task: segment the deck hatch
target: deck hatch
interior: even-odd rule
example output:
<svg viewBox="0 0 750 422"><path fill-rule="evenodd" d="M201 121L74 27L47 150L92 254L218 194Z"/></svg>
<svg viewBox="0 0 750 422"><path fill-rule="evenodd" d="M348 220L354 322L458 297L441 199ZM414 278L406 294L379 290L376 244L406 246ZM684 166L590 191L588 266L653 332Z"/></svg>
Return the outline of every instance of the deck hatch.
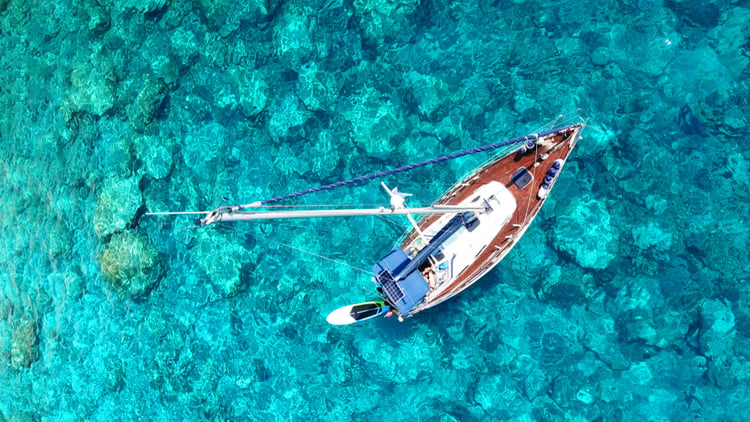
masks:
<svg viewBox="0 0 750 422"><path fill-rule="evenodd" d="M533 176L526 168L522 167L515 172L513 174L511 178L512 182L520 189L524 188L533 181Z"/></svg>

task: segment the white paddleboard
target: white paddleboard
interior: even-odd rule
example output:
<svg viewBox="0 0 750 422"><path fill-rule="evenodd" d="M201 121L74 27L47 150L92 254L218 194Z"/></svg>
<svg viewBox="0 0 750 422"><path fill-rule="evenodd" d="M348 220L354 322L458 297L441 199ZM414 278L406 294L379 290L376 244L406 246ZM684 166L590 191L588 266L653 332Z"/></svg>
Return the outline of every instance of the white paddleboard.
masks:
<svg viewBox="0 0 750 422"><path fill-rule="evenodd" d="M382 301L373 301L350 305L349 305L336 309L327 316L326 320L329 324L336 325L347 325L373 318L384 314L390 311L390 307Z"/></svg>

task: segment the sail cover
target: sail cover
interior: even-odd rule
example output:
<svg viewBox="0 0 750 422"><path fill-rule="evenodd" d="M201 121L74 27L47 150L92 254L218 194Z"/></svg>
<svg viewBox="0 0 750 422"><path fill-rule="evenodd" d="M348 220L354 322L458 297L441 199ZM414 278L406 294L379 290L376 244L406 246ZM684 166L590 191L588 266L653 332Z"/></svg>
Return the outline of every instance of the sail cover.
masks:
<svg viewBox="0 0 750 422"><path fill-rule="evenodd" d="M396 247L387 255L373 266L373 271L376 275L376 281L380 285L383 297L402 315L406 315L425 297L429 290L429 286L426 280L418 271L419 266L449 238L468 223L474 220L474 213L468 212L454 216L413 259L410 259L400 247Z"/></svg>

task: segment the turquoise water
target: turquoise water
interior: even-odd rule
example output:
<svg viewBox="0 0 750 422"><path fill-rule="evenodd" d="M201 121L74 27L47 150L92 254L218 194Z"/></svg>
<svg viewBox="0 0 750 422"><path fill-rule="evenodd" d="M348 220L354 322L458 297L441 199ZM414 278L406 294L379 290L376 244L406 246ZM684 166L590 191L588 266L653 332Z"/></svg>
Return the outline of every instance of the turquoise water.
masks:
<svg viewBox="0 0 750 422"><path fill-rule="evenodd" d="M149 420L643 420L746 420L750 412L750 266L748 255L750 9L741 1L663 0L541 2L372 0L338 1L38 1L0 0L0 358L0 421ZM407 222L357 218L324 221L244 223L193 230L190 219L145 217L144 211L206 210L222 204L247 203L528 133L562 116L588 119L588 127L543 211L515 250L487 277L454 300L401 323L384 319L344 328L327 326L324 316L336 307L376 297L365 269L389 250ZM409 204L427 202L488 156L472 156L385 180L414 195ZM298 199L294 204L323 203L383 204L388 201L377 181ZM287 244L348 263L348 267L288 248Z"/></svg>

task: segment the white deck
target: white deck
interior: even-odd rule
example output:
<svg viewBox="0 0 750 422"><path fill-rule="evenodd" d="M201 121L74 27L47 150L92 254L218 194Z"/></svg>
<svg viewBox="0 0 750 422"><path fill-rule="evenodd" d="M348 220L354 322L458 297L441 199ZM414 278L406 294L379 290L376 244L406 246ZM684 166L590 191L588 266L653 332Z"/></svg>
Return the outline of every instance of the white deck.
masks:
<svg viewBox="0 0 750 422"><path fill-rule="evenodd" d="M435 288L428 293L427 300L432 296L438 294L474 262L479 253L483 251L498 234L502 227L508 223L516 208L516 200L506 187L498 182L491 182L477 189L474 194L457 206L482 206L485 199L493 210L488 213L475 213L479 221L479 225L471 232L464 227L460 229L443 243L438 253L434 253L431 257L433 269L437 275L437 283ZM444 215L422 232L429 241L454 215ZM426 243L418 238L408 245L405 249L412 258Z"/></svg>

